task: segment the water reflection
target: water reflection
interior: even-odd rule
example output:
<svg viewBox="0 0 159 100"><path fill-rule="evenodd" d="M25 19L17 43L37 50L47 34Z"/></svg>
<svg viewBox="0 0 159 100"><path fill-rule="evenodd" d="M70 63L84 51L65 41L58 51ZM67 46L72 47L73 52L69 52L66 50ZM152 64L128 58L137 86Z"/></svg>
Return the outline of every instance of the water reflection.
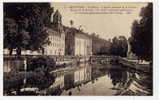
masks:
<svg viewBox="0 0 159 100"><path fill-rule="evenodd" d="M58 73L56 78L55 81L51 87L52 88L54 88L62 90L60 94L61 95L151 95L151 89L143 83L141 82L147 79L142 77L148 76L143 73L138 74L138 73L134 71L123 67L119 65L107 65L103 66L91 65L87 63L83 63L85 64L81 64L78 66L74 66L74 70L69 71L64 73Z"/></svg>
<svg viewBox="0 0 159 100"><path fill-rule="evenodd" d="M108 78L109 76L112 81L112 83L114 87L120 85L120 86L124 86L124 84L126 84L128 80L129 78L130 80L129 76L130 76L134 73L129 73L125 70L127 69L122 68L119 66L116 67L118 68L110 68L108 71Z"/></svg>

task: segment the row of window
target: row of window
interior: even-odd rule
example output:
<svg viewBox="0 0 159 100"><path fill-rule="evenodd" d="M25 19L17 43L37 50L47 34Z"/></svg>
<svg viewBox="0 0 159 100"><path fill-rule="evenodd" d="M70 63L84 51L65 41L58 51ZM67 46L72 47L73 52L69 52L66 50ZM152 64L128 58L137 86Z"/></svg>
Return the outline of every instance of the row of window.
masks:
<svg viewBox="0 0 159 100"><path fill-rule="evenodd" d="M59 41L64 40L64 36L59 37L57 36L51 36L48 38L52 41Z"/></svg>
<svg viewBox="0 0 159 100"><path fill-rule="evenodd" d="M62 47L60 48L64 47L64 43L50 43L49 46L54 47Z"/></svg>

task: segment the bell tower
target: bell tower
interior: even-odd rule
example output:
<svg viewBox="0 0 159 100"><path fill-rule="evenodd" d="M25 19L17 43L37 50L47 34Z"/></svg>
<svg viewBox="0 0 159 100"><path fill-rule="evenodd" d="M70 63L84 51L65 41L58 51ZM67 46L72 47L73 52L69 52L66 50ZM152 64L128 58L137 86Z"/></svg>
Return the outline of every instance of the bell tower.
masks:
<svg viewBox="0 0 159 100"><path fill-rule="evenodd" d="M53 16L53 24L57 30L57 31L61 32L62 30L62 17L59 11L57 9Z"/></svg>

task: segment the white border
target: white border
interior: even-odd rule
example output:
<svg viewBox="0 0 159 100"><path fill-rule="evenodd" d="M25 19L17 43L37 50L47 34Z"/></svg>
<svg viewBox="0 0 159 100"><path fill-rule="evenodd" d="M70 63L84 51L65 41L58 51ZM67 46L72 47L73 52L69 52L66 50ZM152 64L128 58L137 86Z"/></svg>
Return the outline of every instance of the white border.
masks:
<svg viewBox="0 0 159 100"><path fill-rule="evenodd" d="M158 0L3 0L0 2L153 2Z"/></svg>
<svg viewBox="0 0 159 100"><path fill-rule="evenodd" d="M1 0L0 3L0 40L0 97L1 95L0 100L26 100L30 99L47 100L79 100L83 99L88 100L125 100L157 100L159 97L159 61L156 60L159 60L159 52L156 51L159 51L159 44L156 43L159 43L159 1L157 0L75 0L77 1L73 0ZM153 80L153 96L70 96L72 97L66 96L3 96L3 59L3 22L3 2L153 2L153 6L154 10L153 14L154 18L153 29L153 52L154 56L153 57Z"/></svg>

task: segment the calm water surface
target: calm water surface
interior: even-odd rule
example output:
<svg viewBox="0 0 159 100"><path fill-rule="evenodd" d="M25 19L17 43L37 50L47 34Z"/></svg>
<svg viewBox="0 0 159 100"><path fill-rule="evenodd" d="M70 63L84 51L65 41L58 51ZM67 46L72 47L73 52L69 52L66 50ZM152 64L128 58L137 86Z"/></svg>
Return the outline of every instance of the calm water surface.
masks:
<svg viewBox="0 0 159 100"><path fill-rule="evenodd" d="M58 72L54 73L56 77L55 80L55 81L51 87L49 88L57 90L53 95L99 95L103 96L120 95L152 95L152 79L150 75L140 72L134 71L136 70L129 69L120 65L113 65L109 64L105 65L93 65L86 63L76 66L72 66L72 70L71 70L64 72Z"/></svg>

